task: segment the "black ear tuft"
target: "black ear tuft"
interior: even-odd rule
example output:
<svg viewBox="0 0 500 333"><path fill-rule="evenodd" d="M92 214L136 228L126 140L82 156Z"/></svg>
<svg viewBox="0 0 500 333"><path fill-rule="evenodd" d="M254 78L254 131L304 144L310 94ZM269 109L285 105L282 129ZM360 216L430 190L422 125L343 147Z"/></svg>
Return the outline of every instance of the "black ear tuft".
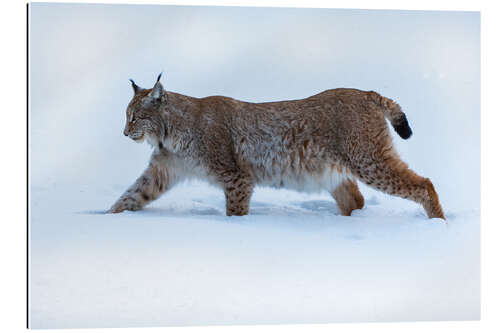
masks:
<svg viewBox="0 0 500 333"><path fill-rule="evenodd" d="M161 83L162 82L157 81L149 94L149 96L153 97L154 99L158 100L161 98L163 91L163 87Z"/></svg>
<svg viewBox="0 0 500 333"><path fill-rule="evenodd" d="M135 95L136 94L141 91L144 90L144 89L140 87L135 84L134 80L130 79L129 79L132 85L132 87L134 91Z"/></svg>
<svg viewBox="0 0 500 333"><path fill-rule="evenodd" d="M156 83L157 82L159 82L162 75L162 72L158 75Z"/></svg>

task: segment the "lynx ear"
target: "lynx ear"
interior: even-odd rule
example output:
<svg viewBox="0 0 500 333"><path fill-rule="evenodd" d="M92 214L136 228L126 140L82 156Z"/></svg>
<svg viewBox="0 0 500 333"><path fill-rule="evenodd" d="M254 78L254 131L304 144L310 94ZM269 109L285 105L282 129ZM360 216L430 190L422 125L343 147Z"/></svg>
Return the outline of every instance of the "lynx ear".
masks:
<svg viewBox="0 0 500 333"><path fill-rule="evenodd" d="M160 80L162 73L160 73L157 79L157 81L152 89L152 90L149 95L153 98L155 99L159 99L161 96L163 91L163 87L160 81Z"/></svg>
<svg viewBox="0 0 500 333"><path fill-rule="evenodd" d="M144 89L136 85L135 82L131 79L129 79L132 85L133 91L134 89L134 94L137 94L139 92L144 90Z"/></svg>

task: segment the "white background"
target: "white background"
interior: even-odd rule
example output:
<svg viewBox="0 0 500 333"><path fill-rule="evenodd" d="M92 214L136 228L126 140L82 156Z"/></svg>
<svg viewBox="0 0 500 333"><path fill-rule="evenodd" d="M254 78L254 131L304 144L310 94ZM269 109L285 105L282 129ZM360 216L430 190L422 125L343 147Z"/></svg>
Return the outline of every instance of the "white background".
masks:
<svg viewBox="0 0 500 333"><path fill-rule="evenodd" d="M483 213L483 228L486 229L490 226L486 225L485 225L484 221L488 221L492 220L492 216L488 216L488 212L486 211L484 212ZM23 138L21 135L18 140L12 133L12 135L7 136L9 142L23 142ZM487 124L494 124L493 118L491 114L487 114L485 117L483 113L483 117L482 121L484 122L486 117L487 120L488 118L488 122L485 123ZM11 208L14 213L13 216L17 216L19 217L19 214L24 211L21 204L21 207L18 208L20 209L15 209ZM9 107L12 109L10 110L14 110L16 105L20 104L19 103L18 101L23 100L22 95L18 98L13 98L14 107ZM483 13L483 24L488 22L488 18L487 13ZM8 91L6 90L12 91L12 85L14 81L9 80L9 84L10 88L4 88L4 91ZM483 318L487 319L488 317L488 310L486 307L484 312L483 310ZM455 9L467 9L472 10L470 9L476 10L481 8L479 8L457 7L459 8L452 8ZM483 273L483 277L487 280L491 273L492 272L487 272L487 274ZM488 201L489 200L488 196L483 196L483 203ZM489 70L490 63L488 62L485 63L483 60L483 66L489 66L487 67ZM19 80L20 82L15 86L19 87L23 86L22 81L23 80ZM484 134L489 132L486 127L486 131L484 128L482 133L484 136ZM493 289L488 289L488 286L483 284L483 288L484 288L491 291ZM19 186L17 186L12 185L8 187L14 189ZM427 9L436 8L436 7L429 6L425 7ZM18 159L22 159L24 155L23 156L22 151ZM12 192L8 192L8 197L12 197ZM12 199L9 200L5 199L4 202L12 202ZM23 257L21 255L21 258L17 258L18 261L22 261ZM6 219L7 220L12 220L13 223L15 220L14 218ZM483 252L487 255L488 255L488 250L487 250ZM17 266L21 269L22 269L23 265L22 265ZM485 239L486 243L482 245L487 245L487 238ZM483 147L481 148L485 148L486 144L483 143ZM22 220L21 218L21 222L18 217L17 219L21 224ZM22 252L22 246L18 251ZM20 177L22 180L23 176L21 173ZM365 7L366 9L366 6L360 5L360 7ZM8 111L11 115L13 111ZM11 248L16 248L13 244ZM492 180L489 176L488 181ZM23 122L21 116L20 122ZM12 140L12 138L16 138L17 140ZM22 193L22 187L19 191ZM486 303L487 301L488 297L487 295L486 298ZM483 176L484 178L485 174L483 171ZM19 294L16 294L16 296L19 296L20 292ZM448 8L441 8L444 9L450 9ZM488 69L488 73L492 73L489 71ZM21 149L18 146L17 149ZM21 322L22 320L22 316L20 316L21 318ZM487 87L486 85L486 91L488 88ZM24 127L20 127L22 128L18 130L20 130ZM21 43L20 47L23 44ZM17 168L19 168L19 163L18 166ZM355 7L357 6L351 5ZM483 167L484 169L484 165L483 163ZM495 252L491 252L489 253L493 253ZM20 278L17 279L21 280ZM22 196L22 194L19 195ZM22 288L19 289L22 290ZM486 77L487 79L487 74ZM490 169L493 170L495 169ZM484 186L483 189L484 191ZM477 325L479 324L474 324Z"/></svg>

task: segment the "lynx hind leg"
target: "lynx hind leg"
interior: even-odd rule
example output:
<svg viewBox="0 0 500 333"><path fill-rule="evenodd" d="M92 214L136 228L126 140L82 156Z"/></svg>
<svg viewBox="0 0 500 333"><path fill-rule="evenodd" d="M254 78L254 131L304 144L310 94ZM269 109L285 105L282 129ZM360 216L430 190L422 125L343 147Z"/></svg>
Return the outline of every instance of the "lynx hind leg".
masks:
<svg viewBox="0 0 500 333"><path fill-rule="evenodd" d="M431 181L427 178L421 177L408 168L407 164L402 161L392 147L385 149L383 154L377 157L377 154L372 154L356 167L352 168L362 182L383 192L393 195L412 200L422 205L426 212L429 218L438 218L445 219L444 213L440 204L438 196Z"/></svg>
<svg viewBox="0 0 500 333"><path fill-rule="evenodd" d="M347 178L343 181L331 191L331 194L335 200L340 211L343 216L350 216L353 210L358 209L362 209L364 206L364 198L359 189L356 180Z"/></svg>
<svg viewBox="0 0 500 333"><path fill-rule="evenodd" d="M223 186L226 200L226 216L240 216L247 215L249 211L250 200L253 190L253 184L250 177L246 175L239 173L231 173L225 177Z"/></svg>

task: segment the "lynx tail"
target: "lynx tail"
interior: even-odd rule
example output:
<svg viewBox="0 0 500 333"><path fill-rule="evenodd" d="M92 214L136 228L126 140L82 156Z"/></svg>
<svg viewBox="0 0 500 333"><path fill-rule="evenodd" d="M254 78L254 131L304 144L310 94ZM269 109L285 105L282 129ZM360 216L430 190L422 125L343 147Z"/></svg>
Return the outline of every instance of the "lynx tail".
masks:
<svg viewBox="0 0 500 333"><path fill-rule="evenodd" d="M386 118L388 119L395 130L401 138L406 139L410 138L412 134L412 131L409 125L407 118L405 114L401 109L399 105L390 99L373 92L377 96L374 96L378 103L381 107L383 111Z"/></svg>

